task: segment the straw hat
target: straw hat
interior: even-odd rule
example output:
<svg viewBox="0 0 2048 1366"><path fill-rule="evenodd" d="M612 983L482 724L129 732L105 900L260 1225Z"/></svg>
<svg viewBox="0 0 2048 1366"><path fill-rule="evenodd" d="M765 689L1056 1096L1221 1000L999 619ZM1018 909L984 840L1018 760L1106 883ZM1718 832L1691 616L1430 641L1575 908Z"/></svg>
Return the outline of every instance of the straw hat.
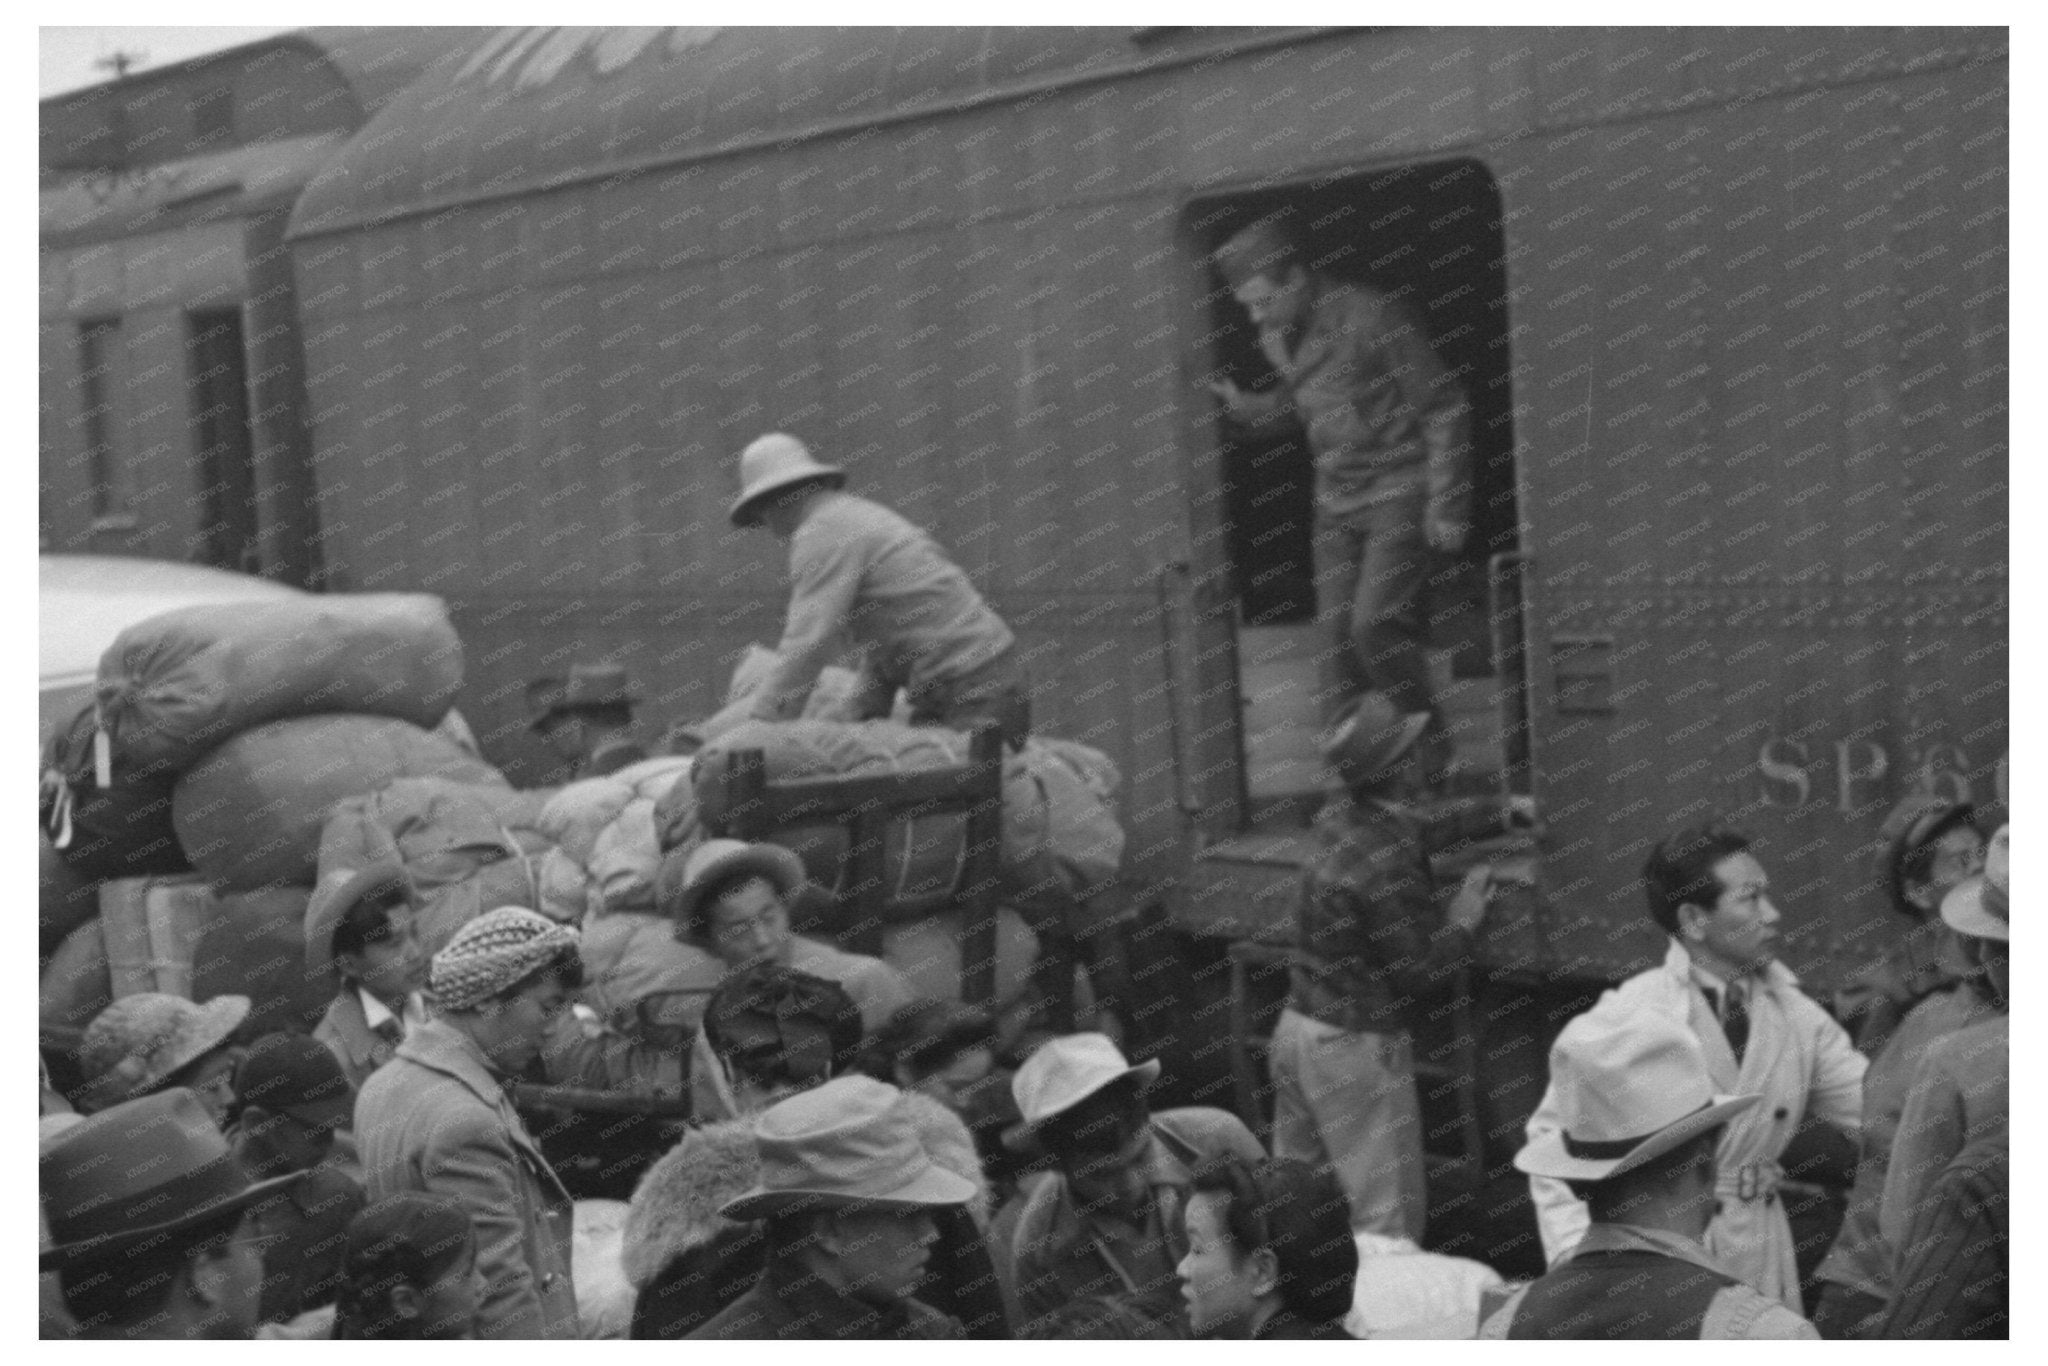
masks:
<svg viewBox="0 0 2048 1366"><path fill-rule="evenodd" d="M844 470L817 462L799 439L783 433L770 433L756 439L740 455L741 492L730 510L732 524L742 527L758 525L761 520L760 502L770 495L790 489L802 483L818 482L837 489L846 483Z"/></svg>
<svg viewBox="0 0 2048 1366"><path fill-rule="evenodd" d="M86 1262L105 1261L145 1243L154 1244L196 1224L234 1212L304 1177L302 1171L252 1184L196 1094L182 1087L117 1105L80 1121L47 1144L39 1155L40 1198L48 1220L52 1246L40 1255L40 1269L47 1271Z"/></svg>
<svg viewBox="0 0 2048 1366"><path fill-rule="evenodd" d="M1958 933L1978 938L2009 942L2009 826L2001 826L1987 847L1984 871L1960 883L1946 895L1940 909L1942 921Z"/></svg>
<svg viewBox="0 0 2048 1366"><path fill-rule="evenodd" d="M918 1128L899 1089L862 1075L834 1079L770 1107L756 1120L755 1137L761 1163L753 1188L722 1206L719 1213L729 1220L746 1221L799 1210L856 1207L905 1210L966 1204L976 1194L974 1183L935 1164L919 1137Z"/></svg>
<svg viewBox="0 0 2048 1366"><path fill-rule="evenodd" d="M1713 1129L1757 1103L1759 1094L1719 1095L1712 1091L1707 1062L1696 1038L1683 1024L1653 1011L1603 1003L1569 1022L1550 1051L1550 1078L1559 1100L1561 1128L1534 1136L1513 1158L1515 1168L1533 1175L1583 1181L1602 1181L1629 1172Z"/></svg>
<svg viewBox="0 0 2048 1366"><path fill-rule="evenodd" d="M222 1045L250 1013L252 1000L242 995L219 995L203 1005L166 993L148 992L127 996L110 1004L88 1024L79 1047L80 1068L90 1078L77 1096L83 1110L103 1110L119 1102L145 1096L183 1068Z"/></svg>
<svg viewBox="0 0 2048 1366"><path fill-rule="evenodd" d="M805 886L807 878L804 866L796 854L781 845L720 838L708 840L690 852L683 866L682 885L668 910L675 922L694 933L705 932L701 924L703 898L718 884L735 874L750 873L767 879L785 901Z"/></svg>

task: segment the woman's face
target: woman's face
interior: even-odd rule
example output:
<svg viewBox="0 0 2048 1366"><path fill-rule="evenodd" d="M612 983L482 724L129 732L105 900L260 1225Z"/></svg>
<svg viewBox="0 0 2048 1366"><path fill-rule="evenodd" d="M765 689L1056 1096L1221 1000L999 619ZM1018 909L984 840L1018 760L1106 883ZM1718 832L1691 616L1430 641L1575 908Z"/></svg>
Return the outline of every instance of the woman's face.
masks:
<svg viewBox="0 0 2048 1366"><path fill-rule="evenodd" d="M1184 1213L1189 1250L1176 1267L1192 1328L1197 1335L1215 1337L1249 1337L1262 1297L1259 1287L1260 1270L1257 1259L1244 1255L1234 1245L1222 1220L1224 1196L1215 1192L1196 1192L1188 1198Z"/></svg>

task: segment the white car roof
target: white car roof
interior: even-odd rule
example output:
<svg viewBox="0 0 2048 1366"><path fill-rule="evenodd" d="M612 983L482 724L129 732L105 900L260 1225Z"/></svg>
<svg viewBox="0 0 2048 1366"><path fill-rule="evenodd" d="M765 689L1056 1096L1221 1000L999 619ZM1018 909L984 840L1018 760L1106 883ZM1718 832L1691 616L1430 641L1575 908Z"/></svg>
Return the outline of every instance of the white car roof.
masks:
<svg viewBox="0 0 2048 1366"><path fill-rule="evenodd" d="M120 556L42 555L39 564L39 689L45 691L91 683L101 656L124 628L162 612L196 604L273 598L299 594L299 589L267 580L193 564Z"/></svg>

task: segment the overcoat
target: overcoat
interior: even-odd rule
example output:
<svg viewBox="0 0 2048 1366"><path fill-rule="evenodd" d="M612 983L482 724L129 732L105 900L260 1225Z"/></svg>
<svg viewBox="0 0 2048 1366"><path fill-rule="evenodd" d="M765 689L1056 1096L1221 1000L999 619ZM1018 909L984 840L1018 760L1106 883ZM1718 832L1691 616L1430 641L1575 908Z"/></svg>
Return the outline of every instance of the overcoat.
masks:
<svg viewBox="0 0 2048 1366"><path fill-rule="evenodd" d="M1718 1147L1717 1212L1703 1240L1710 1255L1748 1285L1802 1313L1792 1231L1775 1190L1777 1161L1803 1119L1810 1114L1855 1136L1861 1131L1863 1077L1868 1062L1823 1008L1798 989L1796 975L1776 961L1752 980L1749 1039L1739 1068L1714 1012L1692 974L1690 955L1675 939L1662 963L1605 994L1596 1009L1623 1007L1657 1012L1687 1025L1700 1040L1715 1094L1761 1094L1761 1101L1725 1126ZM1591 1218L1563 1181L1530 1177L1546 1259L1553 1265L1583 1237ZM1526 1128L1530 1138L1562 1127L1554 1078ZM1743 1167L1755 1165L1764 1177L1758 1197L1743 1201L1738 1190Z"/></svg>
<svg viewBox="0 0 2048 1366"><path fill-rule="evenodd" d="M371 1201L408 1189L444 1195L462 1204L473 1220L484 1289L476 1320L479 1339L575 1338L580 1333L572 1279L573 1203L474 1044L447 1021L435 1019L413 1029L388 1063L370 1076L357 1099L354 1128Z"/></svg>

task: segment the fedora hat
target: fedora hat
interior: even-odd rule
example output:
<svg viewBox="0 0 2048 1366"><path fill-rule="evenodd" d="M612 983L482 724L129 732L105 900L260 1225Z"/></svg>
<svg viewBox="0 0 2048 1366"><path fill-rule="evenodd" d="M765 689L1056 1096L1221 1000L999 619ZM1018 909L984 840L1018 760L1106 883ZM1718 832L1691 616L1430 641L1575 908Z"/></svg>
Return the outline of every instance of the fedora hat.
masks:
<svg viewBox="0 0 2048 1366"><path fill-rule="evenodd" d="M1369 691L1354 698L1338 711L1331 728L1319 741L1320 753L1349 787L1380 780L1409 751L1428 724L1427 712L1401 713L1383 692Z"/></svg>
<svg viewBox="0 0 2048 1366"><path fill-rule="evenodd" d="M678 924L694 931L699 927L705 897L717 884L738 873L756 874L769 880L786 901L805 887L808 879L803 864L796 854L780 845L719 838L708 840L689 853L683 865L682 884L675 896L669 913Z"/></svg>
<svg viewBox="0 0 2048 1366"><path fill-rule="evenodd" d="M918 1127L899 1089L865 1076L840 1077L771 1106L754 1123L760 1166L754 1187L720 1207L721 1216L739 1223L797 1210L860 1207L907 1209L966 1204L977 1192L972 1182L935 1164L919 1136Z"/></svg>
<svg viewBox="0 0 2048 1366"><path fill-rule="evenodd" d="M390 905L417 906L417 890L404 866L385 857L361 869L339 869L322 878L308 899L304 925L304 956L309 971L319 976L334 970L332 941L335 933L350 910L375 898Z"/></svg>
<svg viewBox="0 0 2048 1366"><path fill-rule="evenodd" d="M302 1171L252 1184L196 1094L182 1087L117 1105L82 1120L49 1142L39 1154L40 1197L49 1225L52 1246L41 1254L39 1269L46 1271L103 1259L242 1208L304 1177Z"/></svg>
<svg viewBox="0 0 2048 1366"><path fill-rule="evenodd" d="M1918 915L1906 897L1902 867L1911 854L1950 828L1973 820L1974 809L1967 804L1957 803L1927 791L1915 791L1906 795L1888 814L1879 831L1881 846L1878 869L1894 908L1909 914Z"/></svg>
<svg viewBox="0 0 2048 1366"><path fill-rule="evenodd" d="M1622 1175L1721 1125L1758 1102L1759 1094L1721 1095L1713 1093L1706 1059L1697 1040L1683 1024L1653 1011L1603 1003L1568 1022L1550 1052L1550 1078L1560 1102L1561 1128L1535 1136L1514 1156L1514 1167L1531 1175L1596 1182Z"/></svg>
<svg viewBox="0 0 2048 1366"><path fill-rule="evenodd" d="M86 1027L78 1052L81 1069L89 1079L76 1097L85 1110L99 1110L146 1095L183 1068L223 1044L250 1013L252 1001L244 995L222 995L202 1005L167 993L146 992L124 997L105 1008Z"/></svg>
<svg viewBox="0 0 2048 1366"><path fill-rule="evenodd" d="M1025 1132L1074 1107L1106 1087L1128 1078L1137 1078L1141 1087L1149 1087L1160 1074L1161 1064L1155 1059L1132 1066L1108 1035L1092 1032L1061 1036L1048 1040L1029 1056L1011 1079L1012 1092L1022 1119Z"/></svg>
<svg viewBox="0 0 2048 1366"><path fill-rule="evenodd" d="M2009 825L2000 827L1991 840L1986 852L1984 871L1960 883L1944 897L1940 910L1942 921L1959 934L2009 943Z"/></svg>
<svg viewBox="0 0 2048 1366"><path fill-rule="evenodd" d="M760 502L770 495L790 489L799 484L818 482L837 489L847 482L843 469L816 461L802 441L783 433L770 433L757 438L744 449L740 457L741 492L730 510L732 524L742 527L756 526L761 520Z"/></svg>
<svg viewBox="0 0 2048 1366"><path fill-rule="evenodd" d="M550 677L535 679L527 687L528 704L536 709L528 724L528 730L539 730L564 713L587 709L637 705L642 699L632 686L628 672L624 666L611 660L572 663L566 679Z"/></svg>

